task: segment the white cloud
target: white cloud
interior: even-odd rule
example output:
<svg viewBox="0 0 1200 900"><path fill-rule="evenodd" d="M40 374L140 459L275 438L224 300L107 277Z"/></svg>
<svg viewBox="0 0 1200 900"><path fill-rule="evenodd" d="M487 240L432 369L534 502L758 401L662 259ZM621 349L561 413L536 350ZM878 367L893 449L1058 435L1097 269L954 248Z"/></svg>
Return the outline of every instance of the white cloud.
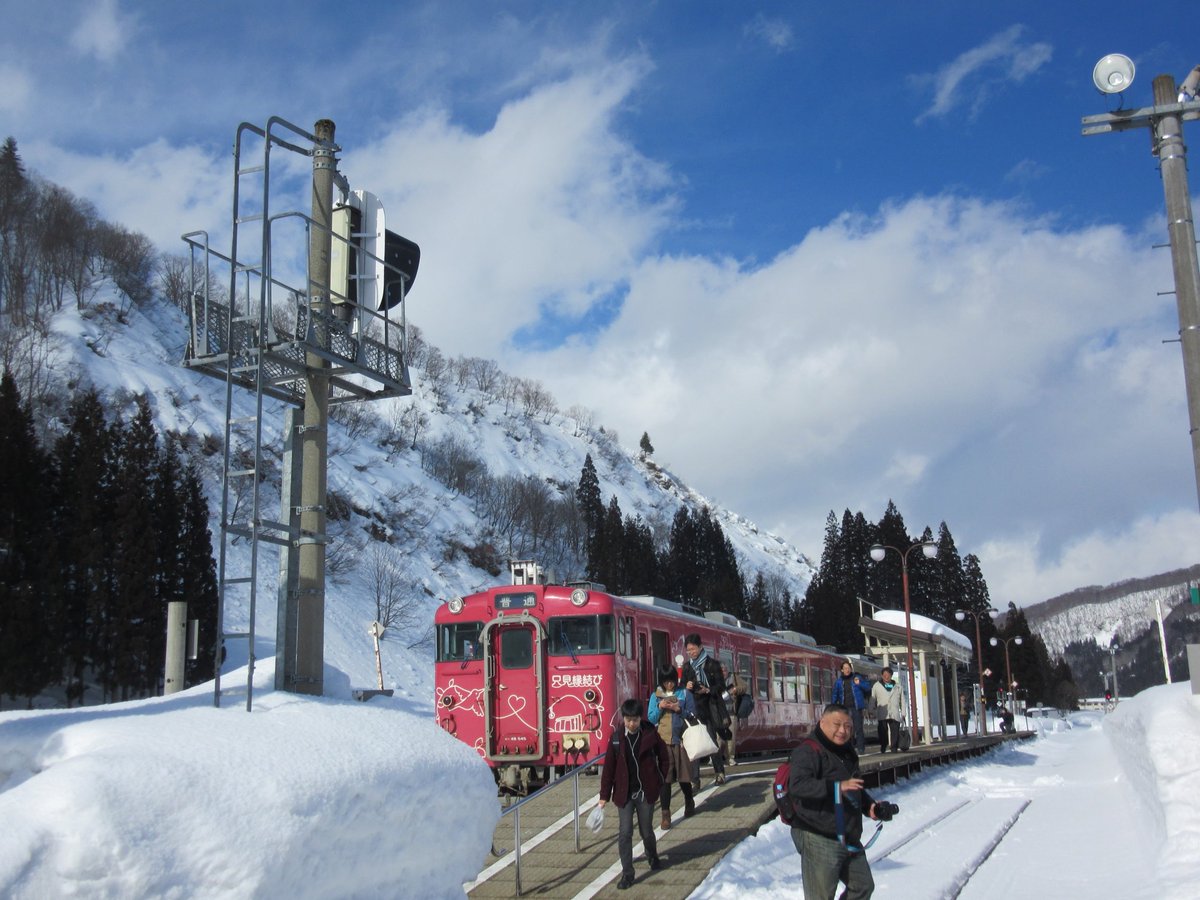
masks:
<svg viewBox="0 0 1200 900"><path fill-rule="evenodd" d="M118 57L131 38L134 25L134 17L122 15L118 9L117 0L99 0L86 5L86 12L70 36L71 46L81 54L90 55L105 63L111 63Z"/></svg>
<svg viewBox="0 0 1200 900"><path fill-rule="evenodd" d="M37 159L37 170L51 181L63 185L94 203L103 217L147 234L163 251L184 252L180 234L196 229L207 229L227 240L231 201L232 167L228 157L217 158L198 146L174 146L160 139L122 155L92 156L33 141L28 145L27 159Z"/></svg>
<svg viewBox="0 0 1200 900"><path fill-rule="evenodd" d="M0 64L0 113L13 114L24 111L27 107L33 91L33 86L30 78L26 72L12 65L6 64Z"/></svg>
<svg viewBox="0 0 1200 900"><path fill-rule="evenodd" d="M1196 547L1200 545L1200 515L1193 511L1178 510L1158 516L1140 517L1126 528L1118 530L1097 530L1078 537L1056 552L1047 554L1039 535L1034 531L1010 538L999 538L985 542L978 552L981 557L990 561L993 574L987 576L992 600L1003 609L1011 598L1020 604L1034 599L1050 597L1089 585L1104 585L1134 577L1151 575L1196 564Z"/></svg>
<svg viewBox="0 0 1200 900"><path fill-rule="evenodd" d="M794 35L791 26L785 21L781 19L768 17L759 12L745 25L743 30L745 35L764 42L769 48L777 53L783 52L791 48L794 43Z"/></svg>
<svg viewBox="0 0 1200 900"><path fill-rule="evenodd" d="M1020 39L1025 27L1015 25L994 36L984 43L961 54L934 74L915 77L918 83L932 85L934 97L932 105L916 118L918 123L927 118L944 116L963 105L969 106L971 114L978 112L990 93L998 86L1008 82L1019 82L1037 71L1052 57L1052 46L1044 42L1022 43Z"/></svg>

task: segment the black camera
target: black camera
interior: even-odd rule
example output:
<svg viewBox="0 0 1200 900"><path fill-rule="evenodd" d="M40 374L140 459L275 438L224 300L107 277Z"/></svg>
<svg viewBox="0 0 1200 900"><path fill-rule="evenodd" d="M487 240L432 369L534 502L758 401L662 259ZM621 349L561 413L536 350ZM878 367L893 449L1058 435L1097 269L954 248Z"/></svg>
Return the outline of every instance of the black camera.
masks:
<svg viewBox="0 0 1200 900"><path fill-rule="evenodd" d="M877 801L874 806L874 813L877 820L883 822L890 821L899 811L898 805L885 801Z"/></svg>

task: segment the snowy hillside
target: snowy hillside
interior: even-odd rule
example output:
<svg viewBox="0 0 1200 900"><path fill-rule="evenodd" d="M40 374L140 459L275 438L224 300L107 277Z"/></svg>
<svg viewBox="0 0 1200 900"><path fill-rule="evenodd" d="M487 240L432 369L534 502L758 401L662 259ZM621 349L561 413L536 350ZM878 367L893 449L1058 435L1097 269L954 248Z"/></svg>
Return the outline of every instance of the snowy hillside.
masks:
<svg viewBox="0 0 1200 900"><path fill-rule="evenodd" d="M1178 606L1189 602L1188 584L1199 582L1200 566L1149 578L1132 580L1103 588L1095 587L1081 589L1026 608L1025 613L1031 629L1041 636L1051 656L1060 655L1064 647L1073 642L1094 640L1102 647L1108 647L1114 637L1122 645L1145 630L1155 617L1155 600L1161 603L1164 618Z"/></svg>
<svg viewBox="0 0 1200 900"><path fill-rule="evenodd" d="M490 476L538 479L555 497L574 492L587 454L594 460L605 505L615 495L624 516L641 516L658 539L664 539L678 508L708 506L738 555L742 576L751 580L759 572L801 597L814 571L810 559L782 539L712 503L664 467L620 446L586 411L572 406L572 416L542 409L537 415L445 375L433 379L417 366L413 369L414 396L339 407L329 433L329 576L326 607L326 694L347 695L351 686L371 686L375 679L373 652L366 628L376 617L376 575L381 566L397 575L409 614L404 627L390 630L384 641L384 675L387 686L431 684L427 647L418 648L440 600L507 580L508 547L487 529L477 502L430 476L421 461L430 451L464 447ZM224 382L182 368L187 318L168 303L155 301L119 317L114 307L99 301L82 314L68 308L55 317L50 341L54 390L65 409L71 392L92 385L127 413L136 394L147 392L160 431L181 434L186 450L202 464L213 516L214 542L219 542L220 470L224 423ZM276 567L273 553L260 562L256 650L260 659L274 654ZM264 426L268 473L263 495L266 512L277 510L283 405L267 399ZM226 610L226 630L243 631L249 613L236 607ZM253 413L252 393L235 389L235 417ZM576 563L558 572L559 559L540 559L560 577L579 577ZM246 562L245 544L231 546L230 571ZM230 643L228 668L244 663L245 647Z"/></svg>

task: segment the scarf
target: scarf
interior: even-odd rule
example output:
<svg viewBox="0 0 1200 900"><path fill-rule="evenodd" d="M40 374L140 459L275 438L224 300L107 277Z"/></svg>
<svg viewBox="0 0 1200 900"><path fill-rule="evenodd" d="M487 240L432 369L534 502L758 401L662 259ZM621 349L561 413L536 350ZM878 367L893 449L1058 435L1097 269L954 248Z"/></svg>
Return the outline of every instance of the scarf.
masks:
<svg viewBox="0 0 1200 900"><path fill-rule="evenodd" d="M699 654L692 662L693 669L702 685L707 688L711 688L705 670L705 665L709 658L706 649L702 649Z"/></svg>

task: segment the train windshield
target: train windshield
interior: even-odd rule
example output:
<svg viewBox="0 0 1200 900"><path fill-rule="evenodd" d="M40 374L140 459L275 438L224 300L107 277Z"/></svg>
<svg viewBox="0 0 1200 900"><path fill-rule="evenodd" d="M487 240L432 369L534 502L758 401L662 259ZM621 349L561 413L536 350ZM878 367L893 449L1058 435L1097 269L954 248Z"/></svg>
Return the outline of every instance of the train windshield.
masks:
<svg viewBox="0 0 1200 900"><path fill-rule="evenodd" d="M460 661L468 661L481 656L479 638L483 626L483 622L471 621L441 625L437 629L437 662Z"/></svg>
<svg viewBox="0 0 1200 900"><path fill-rule="evenodd" d="M550 618L548 624L548 654L553 655L577 657L583 655L609 654L615 651L613 615L609 614L598 615L564 616Z"/></svg>

